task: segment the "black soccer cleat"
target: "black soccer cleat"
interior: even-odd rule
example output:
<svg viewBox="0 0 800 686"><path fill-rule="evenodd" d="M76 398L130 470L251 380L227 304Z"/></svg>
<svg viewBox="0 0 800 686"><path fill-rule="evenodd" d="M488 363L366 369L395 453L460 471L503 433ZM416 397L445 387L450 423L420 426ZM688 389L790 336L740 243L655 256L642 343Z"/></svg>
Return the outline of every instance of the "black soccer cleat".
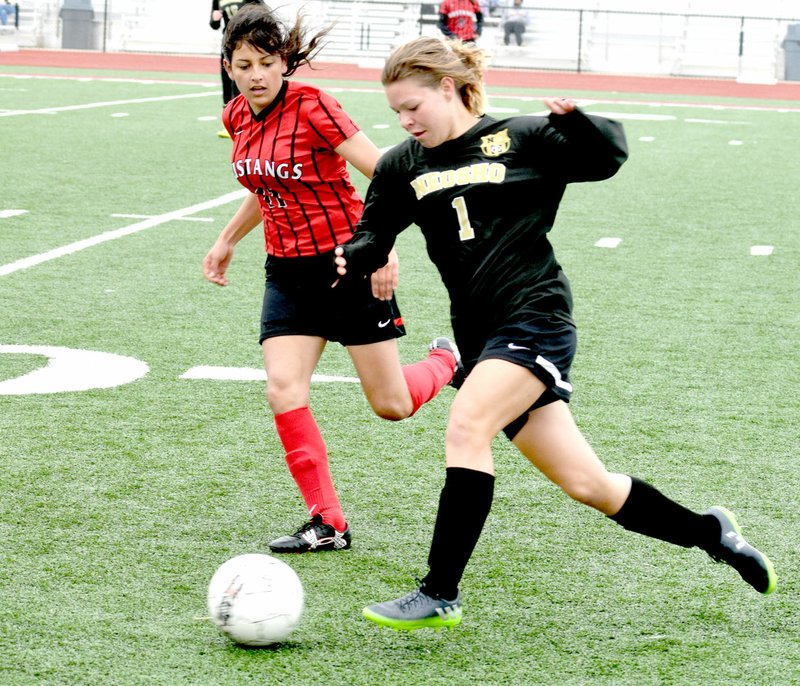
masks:
<svg viewBox="0 0 800 686"><path fill-rule="evenodd" d="M268 544L270 549L273 553L300 553L347 549L351 547L352 538L349 526L343 531L337 531L333 526L323 523L321 515L317 514L292 535L283 536L272 541Z"/></svg>
<svg viewBox="0 0 800 686"><path fill-rule="evenodd" d="M376 604L364 608L362 613L365 618L380 625L394 629L408 631L424 628L432 628L436 630L443 628L452 628L461 622L462 616L461 597L459 592L454 600L435 598L426 594L421 587L397 599Z"/></svg>
<svg viewBox="0 0 800 686"><path fill-rule="evenodd" d="M466 378L466 374L459 350L455 343L446 337L438 337L429 344L429 352L437 349L446 350L452 353L455 358L454 373L452 378L448 385L458 389L462 386Z"/></svg>
<svg viewBox="0 0 800 686"><path fill-rule="evenodd" d="M762 594L769 594L775 589L778 577L769 558L747 542L742 536L740 527L733 513L721 506L715 506L708 509L704 514L714 516L718 521L721 528L721 534L719 543L706 551L716 562L723 562L734 568L746 582Z"/></svg>

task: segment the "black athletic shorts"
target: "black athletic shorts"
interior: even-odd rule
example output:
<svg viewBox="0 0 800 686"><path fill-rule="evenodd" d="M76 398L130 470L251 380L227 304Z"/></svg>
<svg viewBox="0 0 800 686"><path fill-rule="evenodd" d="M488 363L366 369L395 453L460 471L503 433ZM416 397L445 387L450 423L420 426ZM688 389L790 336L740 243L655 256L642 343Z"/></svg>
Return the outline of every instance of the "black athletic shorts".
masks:
<svg viewBox="0 0 800 686"><path fill-rule="evenodd" d="M574 325L560 321L549 322L538 318L505 323L488 332L472 327L471 318L453 318L453 325L455 336L467 374L478 362L489 359L499 359L508 361L528 369L545 384L546 390L525 413L508 425L504 430L509 439L513 438L527 421L529 411L558 400L569 402L573 389L569 379L569 373L577 346L577 335Z"/></svg>
<svg viewBox="0 0 800 686"><path fill-rule="evenodd" d="M259 343L270 337L293 335L315 336L347 346L369 344L397 338L406 334L395 298L384 302L373 297L369 279L347 280L333 288L332 252L318 256L291 258L268 257L265 265L266 275Z"/></svg>

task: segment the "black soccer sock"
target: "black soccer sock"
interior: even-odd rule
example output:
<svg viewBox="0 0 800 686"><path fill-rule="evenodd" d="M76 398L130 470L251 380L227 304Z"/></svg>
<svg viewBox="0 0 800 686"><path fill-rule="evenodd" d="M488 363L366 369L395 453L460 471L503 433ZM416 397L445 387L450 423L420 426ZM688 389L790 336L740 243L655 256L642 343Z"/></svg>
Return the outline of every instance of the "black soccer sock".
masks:
<svg viewBox="0 0 800 686"><path fill-rule="evenodd" d="M632 485L630 494L620 510L609 517L626 529L684 547L697 546L706 550L718 543L720 536L719 522L713 516L700 514L686 508L665 496L654 487L636 477L632 477Z"/></svg>
<svg viewBox="0 0 800 686"><path fill-rule="evenodd" d="M458 593L458 586L465 568L476 545L492 504L494 484L494 476L480 471L457 467L449 467L446 471L446 479L441 494L428 561L430 570L421 583L426 594L439 598L454 599Z"/></svg>

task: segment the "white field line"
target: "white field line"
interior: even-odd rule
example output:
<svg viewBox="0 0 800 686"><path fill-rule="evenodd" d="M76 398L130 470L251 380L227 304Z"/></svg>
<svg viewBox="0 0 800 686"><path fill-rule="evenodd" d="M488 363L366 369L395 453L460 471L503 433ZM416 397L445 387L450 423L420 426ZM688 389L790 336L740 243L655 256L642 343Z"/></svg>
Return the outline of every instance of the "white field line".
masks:
<svg viewBox="0 0 800 686"><path fill-rule="evenodd" d="M60 112L83 110L104 107L167 101L197 98L220 95L215 91L209 91L201 93L197 93L146 98L88 103L80 105L74 105L59 107L43 108L32 110L12 110L0 111L0 117L15 116L37 114L52 114Z"/></svg>
<svg viewBox="0 0 800 686"><path fill-rule="evenodd" d="M186 80L118 77L79 76L63 75L27 74L22 74L0 73L0 77L22 80L47 79L52 80L68 80L82 82L98 82L131 83L148 85L159 84L186 85L196 85L207 87L219 87L219 81Z"/></svg>
<svg viewBox="0 0 800 686"><path fill-rule="evenodd" d="M131 214L116 213L111 215L112 217L119 218L146 219L152 218L153 215ZM213 218L207 217L180 217L179 221L213 222ZM2 216L1 212L0 216Z"/></svg>
<svg viewBox="0 0 800 686"><path fill-rule="evenodd" d="M201 366L191 368L179 377L180 379L203 380L236 381L267 381L265 369L215 366ZM335 382L352 383L360 383L359 378L343 376L314 374L311 378L311 382L328 383Z"/></svg>
<svg viewBox="0 0 800 686"><path fill-rule="evenodd" d="M122 228L108 231L40 254L21 259L5 265L0 265L0 276L5 276L79 251L102 243L120 238L175 220L222 205L243 198L249 191L242 189L207 201L150 218Z"/></svg>
<svg viewBox="0 0 800 686"><path fill-rule="evenodd" d="M705 102L658 100L639 100L619 98L612 99L604 98L576 98L579 105L585 108L595 104L632 105L640 105L644 107L670 107L708 109L722 111L770 111L788 113L800 113L800 106L760 105ZM0 77L24 79L63 79L67 78L80 81L121 81L133 83L151 84L155 83L194 84L204 86L211 86L211 82L174 81L151 79L130 79L103 77L79 77L52 75L28 75L0 73ZM488 92L490 100L494 98L502 100L516 100L524 102L541 102L543 96L533 95L497 94L491 87ZM340 87L326 86L325 90L331 93L362 93L383 94L383 89L376 87ZM37 112L53 112L57 109L45 109ZM7 112L0 111L0 116L10 116ZM219 95L220 91L216 90L214 94ZM28 113L26 110L19 113Z"/></svg>

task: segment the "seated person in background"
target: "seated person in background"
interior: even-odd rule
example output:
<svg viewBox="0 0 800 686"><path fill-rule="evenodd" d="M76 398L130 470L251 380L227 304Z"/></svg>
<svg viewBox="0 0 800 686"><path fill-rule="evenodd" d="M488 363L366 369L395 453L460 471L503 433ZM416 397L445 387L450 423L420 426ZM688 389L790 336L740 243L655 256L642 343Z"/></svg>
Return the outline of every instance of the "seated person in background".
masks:
<svg viewBox="0 0 800 686"><path fill-rule="evenodd" d="M521 46L523 33L525 32L528 21L528 15L527 10L522 8L522 0L513 0L513 6L505 9L503 13L502 18L504 33L504 44L509 46L512 33L515 38L517 46Z"/></svg>

